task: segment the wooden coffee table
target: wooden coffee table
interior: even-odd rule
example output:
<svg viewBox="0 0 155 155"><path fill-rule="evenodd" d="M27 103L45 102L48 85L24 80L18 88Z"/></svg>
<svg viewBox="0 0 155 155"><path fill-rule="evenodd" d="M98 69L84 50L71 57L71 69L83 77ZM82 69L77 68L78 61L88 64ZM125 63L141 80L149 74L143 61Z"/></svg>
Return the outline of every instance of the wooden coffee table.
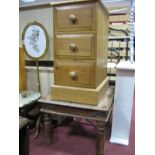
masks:
<svg viewBox="0 0 155 155"><path fill-rule="evenodd" d="M52 131L51 130L51 126L50 115L57 115L73 117L86 119L92 121L90 120L96 121L97 134L96 147L96 155L103 155L104 151L104 141L106 124L108 123L112 110L113 101L114 97L114 89L110 88L109 88L106 93L101 102L96 106L86 105L68 102L53 100L48 97L39 99L38 102L40 104L41 108L40 110L44 117L44 129L45 139L46 143L51 143L52 139L51 138Z"/></svg>

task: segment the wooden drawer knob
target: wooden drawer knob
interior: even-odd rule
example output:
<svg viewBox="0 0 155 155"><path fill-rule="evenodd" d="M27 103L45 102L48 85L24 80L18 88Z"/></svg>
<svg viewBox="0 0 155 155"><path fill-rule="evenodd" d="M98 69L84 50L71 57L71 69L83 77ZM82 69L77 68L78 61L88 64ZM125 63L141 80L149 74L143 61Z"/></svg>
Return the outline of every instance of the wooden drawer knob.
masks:
<svg viewBox="0 0 155 155"><path fill-rule="evenodd" d="M71 21L74 25L77 20L76 16L72 14L72 15L69 16L70 21Z"/></svg>
<svg viewBox="0 0 155 155"><path fill-rule="evenodd" d="M75 52L77 48L76 44L72 43L69 45L69 46L72 51Z"/></svg>
<svg viewBox="0 0 155 155"><path fill-rule="evenodd" d="M76 72L73 71L69 73L69 77L73 80L76 81L77 80L77 76Z"/></svg>

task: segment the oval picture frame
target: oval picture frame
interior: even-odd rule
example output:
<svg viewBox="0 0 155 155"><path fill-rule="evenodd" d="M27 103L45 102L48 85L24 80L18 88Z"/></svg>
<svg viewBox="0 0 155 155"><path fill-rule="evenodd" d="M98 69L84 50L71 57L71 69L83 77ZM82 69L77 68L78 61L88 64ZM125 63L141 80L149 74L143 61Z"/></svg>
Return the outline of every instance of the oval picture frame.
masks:
<svg viewBox="0 0 155 155"><path fill-rule="evenodd" d="M43 57L44 57L48 50L49 44L49 40L47 32L43 25L35 21L33 22L32 22L26 25L23 31L22 36L22 44L26 54L27 54L27 56L33 59L39 59Z"/></svg>

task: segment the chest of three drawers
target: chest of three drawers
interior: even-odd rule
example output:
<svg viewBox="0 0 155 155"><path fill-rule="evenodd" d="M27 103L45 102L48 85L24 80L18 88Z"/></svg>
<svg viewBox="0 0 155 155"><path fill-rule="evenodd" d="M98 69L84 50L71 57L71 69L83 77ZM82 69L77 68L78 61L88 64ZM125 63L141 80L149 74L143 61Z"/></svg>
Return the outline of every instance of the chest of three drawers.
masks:
<svg viewBox="0 0 155 155"><path fill-rule="evenodd" d="M78 102L77 98L79 98L76 93L76 89L82 92L85 90L88 94L89 91L97 91L97 89L103 82L107 81L107 74L106 69L107 59L108 21L108 15L106 9L98 2L90 2L92 3L65 4L58 6L54 6L54 82L55 84L52 89L52 98L62 100L73 101ZM62 95L64 88L68 92L63 98ZM67 99L66 96L71 96L73 95L75 99ZM71 91L69 94L69 89ZM88 105L89 104L87 100Z"/></svg>

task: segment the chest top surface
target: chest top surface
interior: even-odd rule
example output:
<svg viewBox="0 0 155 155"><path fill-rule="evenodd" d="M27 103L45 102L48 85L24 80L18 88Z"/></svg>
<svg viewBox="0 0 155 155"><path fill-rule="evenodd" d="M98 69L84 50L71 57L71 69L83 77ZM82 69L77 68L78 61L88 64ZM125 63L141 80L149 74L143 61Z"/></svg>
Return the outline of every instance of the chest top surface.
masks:
<svg viewBox="0 0 155 155"><path fill-rule="evenodd" d="M67 4L72 3L86 2L94 2L98 0L53 0L50 4L54 6L55 5Z"/></svg>

